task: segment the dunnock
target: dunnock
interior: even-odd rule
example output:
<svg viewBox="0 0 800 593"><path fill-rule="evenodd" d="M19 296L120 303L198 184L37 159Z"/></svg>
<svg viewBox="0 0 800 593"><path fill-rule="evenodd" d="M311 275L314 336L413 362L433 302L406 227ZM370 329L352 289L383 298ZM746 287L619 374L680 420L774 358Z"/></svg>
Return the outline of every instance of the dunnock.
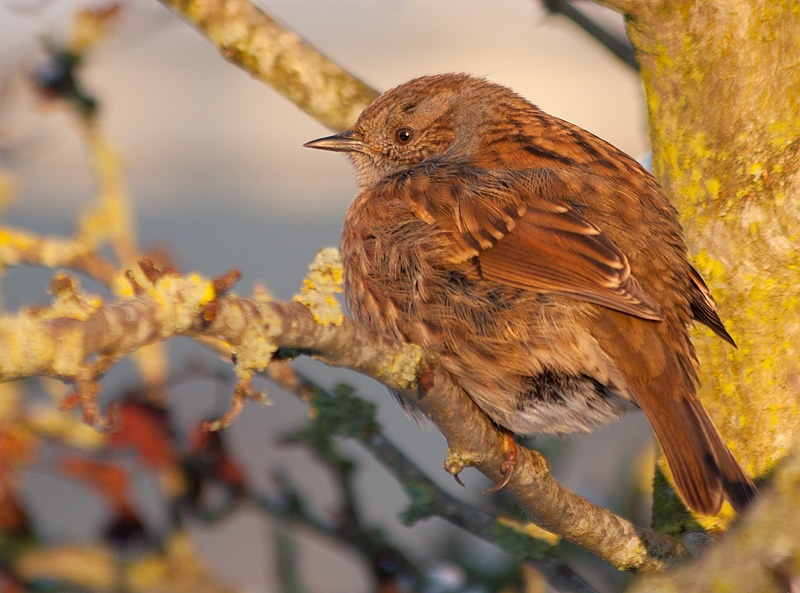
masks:
<svg viewBox="0 0 800 593"><path fill-rule="evenodd" d="M352 130L306 143L308 147L349 153L355 166L360 191L346 215L341 238L347 302L356 320L397 338L439 351L444 380L432 389L462 388L497 425L518 434L560 434L591 431L638 407L645 412L664 451L683 501L696 512L716 515L725 496L739 512L756 494L756 488L733 456L697 398L696 359L687 329L694 318L732 344L707 287L688 261L677 213L652 176L632 158L585 130L546 114L508 88L461 73L420 77L383 94L362 113Z"/></svg>

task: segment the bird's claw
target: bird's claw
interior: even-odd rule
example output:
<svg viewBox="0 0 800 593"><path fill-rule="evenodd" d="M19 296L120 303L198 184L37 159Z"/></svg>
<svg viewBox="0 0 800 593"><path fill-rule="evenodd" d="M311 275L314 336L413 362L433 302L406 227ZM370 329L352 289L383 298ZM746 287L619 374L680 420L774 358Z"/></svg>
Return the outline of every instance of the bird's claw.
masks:
<svg viewBox="0 0 800 593"><path fill-rule="evenodd" d="M512 432L503 429L502 445L504 456L504 460L501 465L500 469L504 475L503 479L494 486L483 491L483 493L492 493L503 489L508 484L514 473L517 463L517 450Z"/></svg>

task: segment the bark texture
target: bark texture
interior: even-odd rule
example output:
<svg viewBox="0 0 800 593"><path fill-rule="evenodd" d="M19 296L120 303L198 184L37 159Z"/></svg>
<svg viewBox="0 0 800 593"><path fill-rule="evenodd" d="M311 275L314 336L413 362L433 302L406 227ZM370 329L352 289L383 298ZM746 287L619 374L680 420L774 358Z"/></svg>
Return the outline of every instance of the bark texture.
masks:
<svg viewBox="0 0 800 593"><path fill-rule="evenodd" d="M789 449L800 418L800 156L800 7L796 0L723 0L626 2L604 2L626 12L628 32L637 52L645 87L655 174L680 211L690 252L717 300L721 316L739 346L735 351L708 332L699 330L695 343L701 365L702 399L735 454L756 479L770 471Z"/></svg>

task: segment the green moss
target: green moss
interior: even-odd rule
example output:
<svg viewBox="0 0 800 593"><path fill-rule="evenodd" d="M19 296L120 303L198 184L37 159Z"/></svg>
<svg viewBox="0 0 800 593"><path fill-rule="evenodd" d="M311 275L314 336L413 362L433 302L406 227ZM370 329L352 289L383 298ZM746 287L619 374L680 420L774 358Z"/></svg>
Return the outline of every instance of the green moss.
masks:
<svg viewBox="0 0 800 593"><path fill-rule="evenodd" d="M358 398L353 387L345 384L337 384L334 388L334 397L330 397L325 394L312 394L311 403L315 415L314 423L327 433L348 438L366 438L378 431L380 427L376 419L376 407L374 403Z"/></svg>
<svg viewBox="0 0 800 593"><path fill-rule="evenodd" d="M695 518L686 508L671 486L661 468L657 466L653 480L653 509L652 527L657 531L675 536L679 536L689 531L703 530Z"/></svg>
<svg viewBox="0 0 800 593"><path fill-rule="evenodd" d="M433 490L429 483L419 482L403 482L403 488L409 499L409 504L407 508L399 514L399 518L402 523L407 526L411 526L419 520L428 518L435 514L434 503L435 499Z"/></svg>

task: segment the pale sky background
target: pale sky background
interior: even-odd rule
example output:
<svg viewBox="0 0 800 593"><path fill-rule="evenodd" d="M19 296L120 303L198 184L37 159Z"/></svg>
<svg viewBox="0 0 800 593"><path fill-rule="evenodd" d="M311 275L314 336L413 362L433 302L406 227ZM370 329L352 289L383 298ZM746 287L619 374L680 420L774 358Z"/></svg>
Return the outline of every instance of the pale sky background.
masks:
<svg viewBox="0 0 800 593"><path fill-rule="evenodd" d="M273 91L223 60L205 39L153 0L133 0L116 34L89 58L85 78L87 87L101 98L105 131L123 155L131 192L140 213L199 200L224 200L283 217L300 218L339 215L353 195L352 176L346 159L302 148L303 142L329 132ZM562 17L548 16L534 0L290 0L274 0L263 4L269 13L376 88L384 90L421 74L451 71L471 72L510 86L547 111L589 129L638 158L647 153L642 95L638 78ZM25 154L20 200L33 207L71 211L91 195L92 177L76 133L58 115L24 117L13 107L12 133L30 138L32 154ZM37 47L35 34L63 31L64 2L52 0L45 10L27 14L9 9L10 1L0 5L0 62L4 72L30 64ZM24 102L16 91L4 103Z"/></svg>
<svg viewBox="0 0 800 593"><path fill-rule="evenodd" d="M131 0L114 34L88 59L84 83L101 101L103 131L119 151L144 242L168 243L184 268L198 269L209 276L234 266L244 269L245 278L238 288L246 293L255 279L262 278L281 299L291 297L316 249L336 243L340 224L355 190L349 164L343 156L301 148L309 140L330 133L265 85L223 60L209 42L154 0ZM387 89L417 75L458 70L478 74L511 87L547 111L582 126L640 159L648 153L642 89L638 77L563 17L548 16L535 0L272 0L261 4L274 17L377 89ZM14 172L19 189L14 206L3 215L12 223L42 232L68 233L80 208L91 201L94 186L91 164L76 128L64 114L36 112L19 75L37 60L38 35L60 36L65 17L79 2L10 0L0 4L0 168ZM273 465L282 465L323 510L334 505L325 473L302 451L279 448L273 442L282 430L303 420L304 407L287 395L273 392L276 405L268 409L252 407L226 433L259 487L267 488ZM276 585L269 521L253 511L241 510L228 523L194 530L205 554L221 578L252 591L274 591ZM303 368L325 381L352 380L379 404L386 430L426 471L450 490L481 505L487 482L473 471L464 472L467 489L461 489L440 468L446 451L441 437L410 422L381 386L340 370L333 371L303 361ZM621 464L629 463L650 440L649 430L641 414L616 424L598 435L571 441L568 464L555 464L554 472L566 485L599 502L616 477L607 471L608 443L617 443ZM419 558L432 554L447 530L441 521L428 521L408 530L394 518L406 499L395 483L372 460L361 480L370 519L385 526L407 550ZM367 592L369 582L358 561L351 555L333 550L323 540L304 534L303 561L313 570L304 571L309 592ZM47 273L13 269L2 283L9 301L44 300ZM33 474L30 478L31 508L56 515L71 510L77 518L101 505L84 491L56 510L35 496L53 478ZM90 540L91 535L76 521L51 537ZM177 390L176 403L198 400L198 392L214 392L194 385ZM190 407L181 413L187 423L206 413L214 395L202 394L204 413ZM492 547L478 547L480 562L503 559ZM621 18L605 11L603 15L621 29ZM198 354L190 345L176 344L176 351ZM123 371L119 381L134 380Z"/></svg>

